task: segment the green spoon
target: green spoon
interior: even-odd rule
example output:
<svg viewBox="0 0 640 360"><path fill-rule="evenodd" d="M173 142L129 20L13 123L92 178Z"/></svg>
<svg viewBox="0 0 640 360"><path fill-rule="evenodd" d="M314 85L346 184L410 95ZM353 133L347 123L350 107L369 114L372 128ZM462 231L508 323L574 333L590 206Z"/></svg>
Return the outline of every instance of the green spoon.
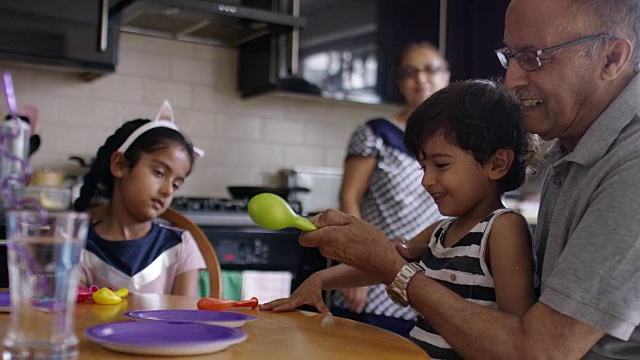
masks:
<svg viewBox="0 0 640 360"><path fill-rule="evenodd" d="M269 230L279 230L288 227L294 227L304 231L310 231L317 230L316 226L308 220L298 215L291 209L289 205L284 199L277 195L269 193L262 193L252 197L248 204L248 212L252 220L258 225Z"/></svg>

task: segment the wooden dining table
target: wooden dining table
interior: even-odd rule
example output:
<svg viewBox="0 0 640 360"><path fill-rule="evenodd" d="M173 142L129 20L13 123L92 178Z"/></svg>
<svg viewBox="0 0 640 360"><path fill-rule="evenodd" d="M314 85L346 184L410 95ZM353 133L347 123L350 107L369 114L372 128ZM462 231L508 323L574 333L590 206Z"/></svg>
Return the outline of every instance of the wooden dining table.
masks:
<svg viewBox="0 0 640 360"><path fill-rule="evenodd" d="M407 339L388 331L376 327L339 317L303 311L280 313L246 309L234 311L257 316L256 320L247 322L239 328L247 333L247 339L218 352L194 356L165 357L127 354L109 350L89 340L84 333L87 328L101 324L122 321L134 321L121 315L127 311L138 310L179 309L197 309L198 297L152 294L130 294L122 303L114 305L98 305L89 300L76 305L76 333L80 340L79 349L79 359L102 359L107 360L167 358L236 360L249 359L275 359L279 360L294 359L430 359L423 350ZM0 336L4 337L9 325L10 313L2 313L0 317Z"/></svg>

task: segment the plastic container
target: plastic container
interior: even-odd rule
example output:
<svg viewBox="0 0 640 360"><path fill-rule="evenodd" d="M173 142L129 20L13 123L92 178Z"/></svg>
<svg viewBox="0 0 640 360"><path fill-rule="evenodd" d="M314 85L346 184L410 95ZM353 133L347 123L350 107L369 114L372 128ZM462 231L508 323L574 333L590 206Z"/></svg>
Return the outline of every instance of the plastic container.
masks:
<svg viewBox="0 0 640 360"><path fill-rule="evenodd" d="M26 186L24 193L24 198L29 198L38 200L43 207L49 210L65 210L69 209L71 201L71 189L66 187L52 186Z"/></svg>

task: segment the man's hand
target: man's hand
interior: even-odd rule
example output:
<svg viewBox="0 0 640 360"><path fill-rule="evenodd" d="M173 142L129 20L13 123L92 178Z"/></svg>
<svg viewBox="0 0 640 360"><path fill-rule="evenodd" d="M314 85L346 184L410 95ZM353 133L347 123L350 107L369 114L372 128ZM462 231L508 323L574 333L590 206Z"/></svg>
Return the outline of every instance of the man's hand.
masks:
<svg viewBox="0 0 640 360"><path fill-rule="evenodd" d="M387 240L382 231L356 217L345 214L336 210L329 210L310 220L320 229L309 232L303 232L299 239L300 245L308 247L318 247L322 255L328 258L336 260L370 274L375 277L382 283L388 284L392 282L398 272L406 262L398 253L391 242Z"/></svg>
<svg viewBox="0 0 640 360"><path fill-rule="evenodd" d="M407 261L418 261L421 257L425 250L427 245L429 245L417 240L408 241L407 239L400 237L392 239L392 243L395 247L396 251Z"/></svg>

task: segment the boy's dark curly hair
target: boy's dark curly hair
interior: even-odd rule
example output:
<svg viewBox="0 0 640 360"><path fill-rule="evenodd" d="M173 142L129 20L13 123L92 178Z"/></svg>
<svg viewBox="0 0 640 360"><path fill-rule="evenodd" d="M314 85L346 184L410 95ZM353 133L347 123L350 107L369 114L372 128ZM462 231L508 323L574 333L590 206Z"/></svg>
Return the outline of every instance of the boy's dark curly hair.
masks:
<svg viewBox="0 0 640 360"><path fill-rule="evenodd" d="M502 85L489 80L474 79L465 81L454 82L447 87L436 92L421 104L409 117L405 133L405 147L420 160L425 158L424 147L427 141L436 134L443 134L446 141L470 153L482 165L486 164L494 153L500 149L511 149L514 153L514 159L508 172L498 183L502 192L511 191L521 186L526 178L529 164L538 146L537 137L531 135L523 128L519 101Z"/></svg>
<svg viewBox="0 0 640 360"><path fill-rule="evenodd" d="M74 203L74 209L78 211L84 211L88 209L95 193L110 199L112 195L115 181L110 169L111 156L137 128L151 121L147 119L135 119L125 123L110 136L106 140L104 144L98 149L95 161L91 164L91 168L84 178L84 182L78 198ZM142 153L150 153L175 144L182 146L187 150L190 160L190 165L193 166L194 160L193 144L181 133L173 129L165 127L155 127L141 134L129 147L125 152L124 156L128 164L129 168L133 168L139 159Z"/></svg>

